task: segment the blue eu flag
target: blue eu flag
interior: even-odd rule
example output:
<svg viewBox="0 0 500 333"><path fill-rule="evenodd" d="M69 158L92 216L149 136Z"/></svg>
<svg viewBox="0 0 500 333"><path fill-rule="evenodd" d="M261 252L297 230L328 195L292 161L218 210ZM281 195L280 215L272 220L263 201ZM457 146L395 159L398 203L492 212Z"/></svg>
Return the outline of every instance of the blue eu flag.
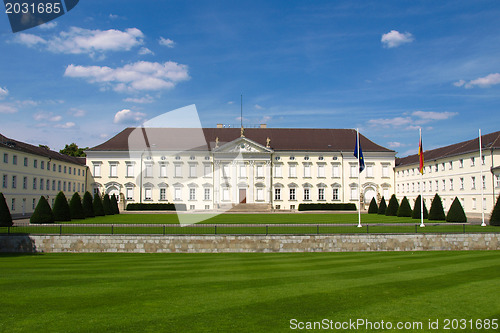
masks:
<svg viewBox="0 0 500 333"><path fill-rule="evenodd" d="M359 153L359 170L360 174L365 168L365 164L362 149L358 141L358 136L356 136L356 144L354 150L354 155L357 159Z"/></svg>

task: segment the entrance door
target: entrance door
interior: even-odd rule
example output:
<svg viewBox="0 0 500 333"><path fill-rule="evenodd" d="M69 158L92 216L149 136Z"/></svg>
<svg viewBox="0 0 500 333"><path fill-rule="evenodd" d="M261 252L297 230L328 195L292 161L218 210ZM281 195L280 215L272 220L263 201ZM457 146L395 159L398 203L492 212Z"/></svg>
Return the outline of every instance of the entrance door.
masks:
<svg viewBox="0 0 500 333"><path fill-rule="evenodd" d="M246 203L246 189L239 189L239 202L242 203Z"/></svg>

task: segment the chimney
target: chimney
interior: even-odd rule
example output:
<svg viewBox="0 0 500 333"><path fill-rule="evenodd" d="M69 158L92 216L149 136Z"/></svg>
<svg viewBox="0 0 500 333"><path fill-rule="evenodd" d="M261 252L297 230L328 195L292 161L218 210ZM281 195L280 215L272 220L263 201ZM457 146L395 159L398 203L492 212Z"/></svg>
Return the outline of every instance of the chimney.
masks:
<svg viewBox="0 0 500 333"><path fill-rule="evenodd" d="M260 128L267 128L267 124L260 124Z"/></svg>
<svg viewBox="0 0 500 333"><path fill-rule="evenodd" d="M217 128L223 128L223 124L217 124Z"/></svg>

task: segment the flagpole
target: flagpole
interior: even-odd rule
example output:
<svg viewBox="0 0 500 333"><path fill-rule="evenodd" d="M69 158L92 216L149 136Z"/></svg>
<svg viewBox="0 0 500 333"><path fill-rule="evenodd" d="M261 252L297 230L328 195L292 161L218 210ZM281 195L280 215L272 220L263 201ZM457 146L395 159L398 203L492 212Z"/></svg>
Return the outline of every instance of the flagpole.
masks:
<svg viewBox="0 0 500 333"><path fill-rule="evenodd" d="M422 169L420 170L421 176L420 187L421 207L421 222L420 227L425 227L425 225L423 221L424 219L424 215L423 196L423 178L424 168L422 163ZM421 159L423 160L423 155L422 138L421 128L419 128L419 134L420 138L419 145L419 153L422 154L420 158Z"/></svg>
<svg viewBox="0 0 500 333"><path fill-rule="evenodd" d="M359 130L358 128L356 129L357 133L357 140L356 138L357 145L356 150L357 148L358 172L358 203L359 201L358 210L358 226L356 227L362 227L361 222L361 197L360 178L360 173L361 175L360 168L360 158L361 154L360 149L359 134Z"/></svg>
<svg viewBox="0 0 500 333"><path fill-rule="evenodd" d="M483 176L482 157L482 140L481 129L479 129L479 145L480 159L479 164L480 162L480 174L481 200L481 208L482 222L481 226L486 226L485 222L484 207L484 195Z"/></svg>

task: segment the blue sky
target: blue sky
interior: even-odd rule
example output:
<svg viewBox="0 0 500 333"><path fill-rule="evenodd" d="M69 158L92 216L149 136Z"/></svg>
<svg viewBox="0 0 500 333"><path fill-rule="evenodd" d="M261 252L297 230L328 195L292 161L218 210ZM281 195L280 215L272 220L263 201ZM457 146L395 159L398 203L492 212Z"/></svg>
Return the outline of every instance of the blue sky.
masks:
<svg viewBox="0 0 500 333"><path fill-rule="evenodd" d="M244 124L267 123L269 127L356 128L375 142L398 151L400 157L415 152L418 147L418 128L422 127L424 148L429 149L473 138L480 127L486 133L500 130L500 1L386 1L380 2L322 1L104 1L84 0L64 16L41 26L18 33L12 33L5 12L0 15L0 133L19 140L60 149L67 143L75 142L80 146L95 146L127 127L135 125L168 111L195 103L204 127L214 127L217 123L239 124L240 94L243 94Z"/></svg>

